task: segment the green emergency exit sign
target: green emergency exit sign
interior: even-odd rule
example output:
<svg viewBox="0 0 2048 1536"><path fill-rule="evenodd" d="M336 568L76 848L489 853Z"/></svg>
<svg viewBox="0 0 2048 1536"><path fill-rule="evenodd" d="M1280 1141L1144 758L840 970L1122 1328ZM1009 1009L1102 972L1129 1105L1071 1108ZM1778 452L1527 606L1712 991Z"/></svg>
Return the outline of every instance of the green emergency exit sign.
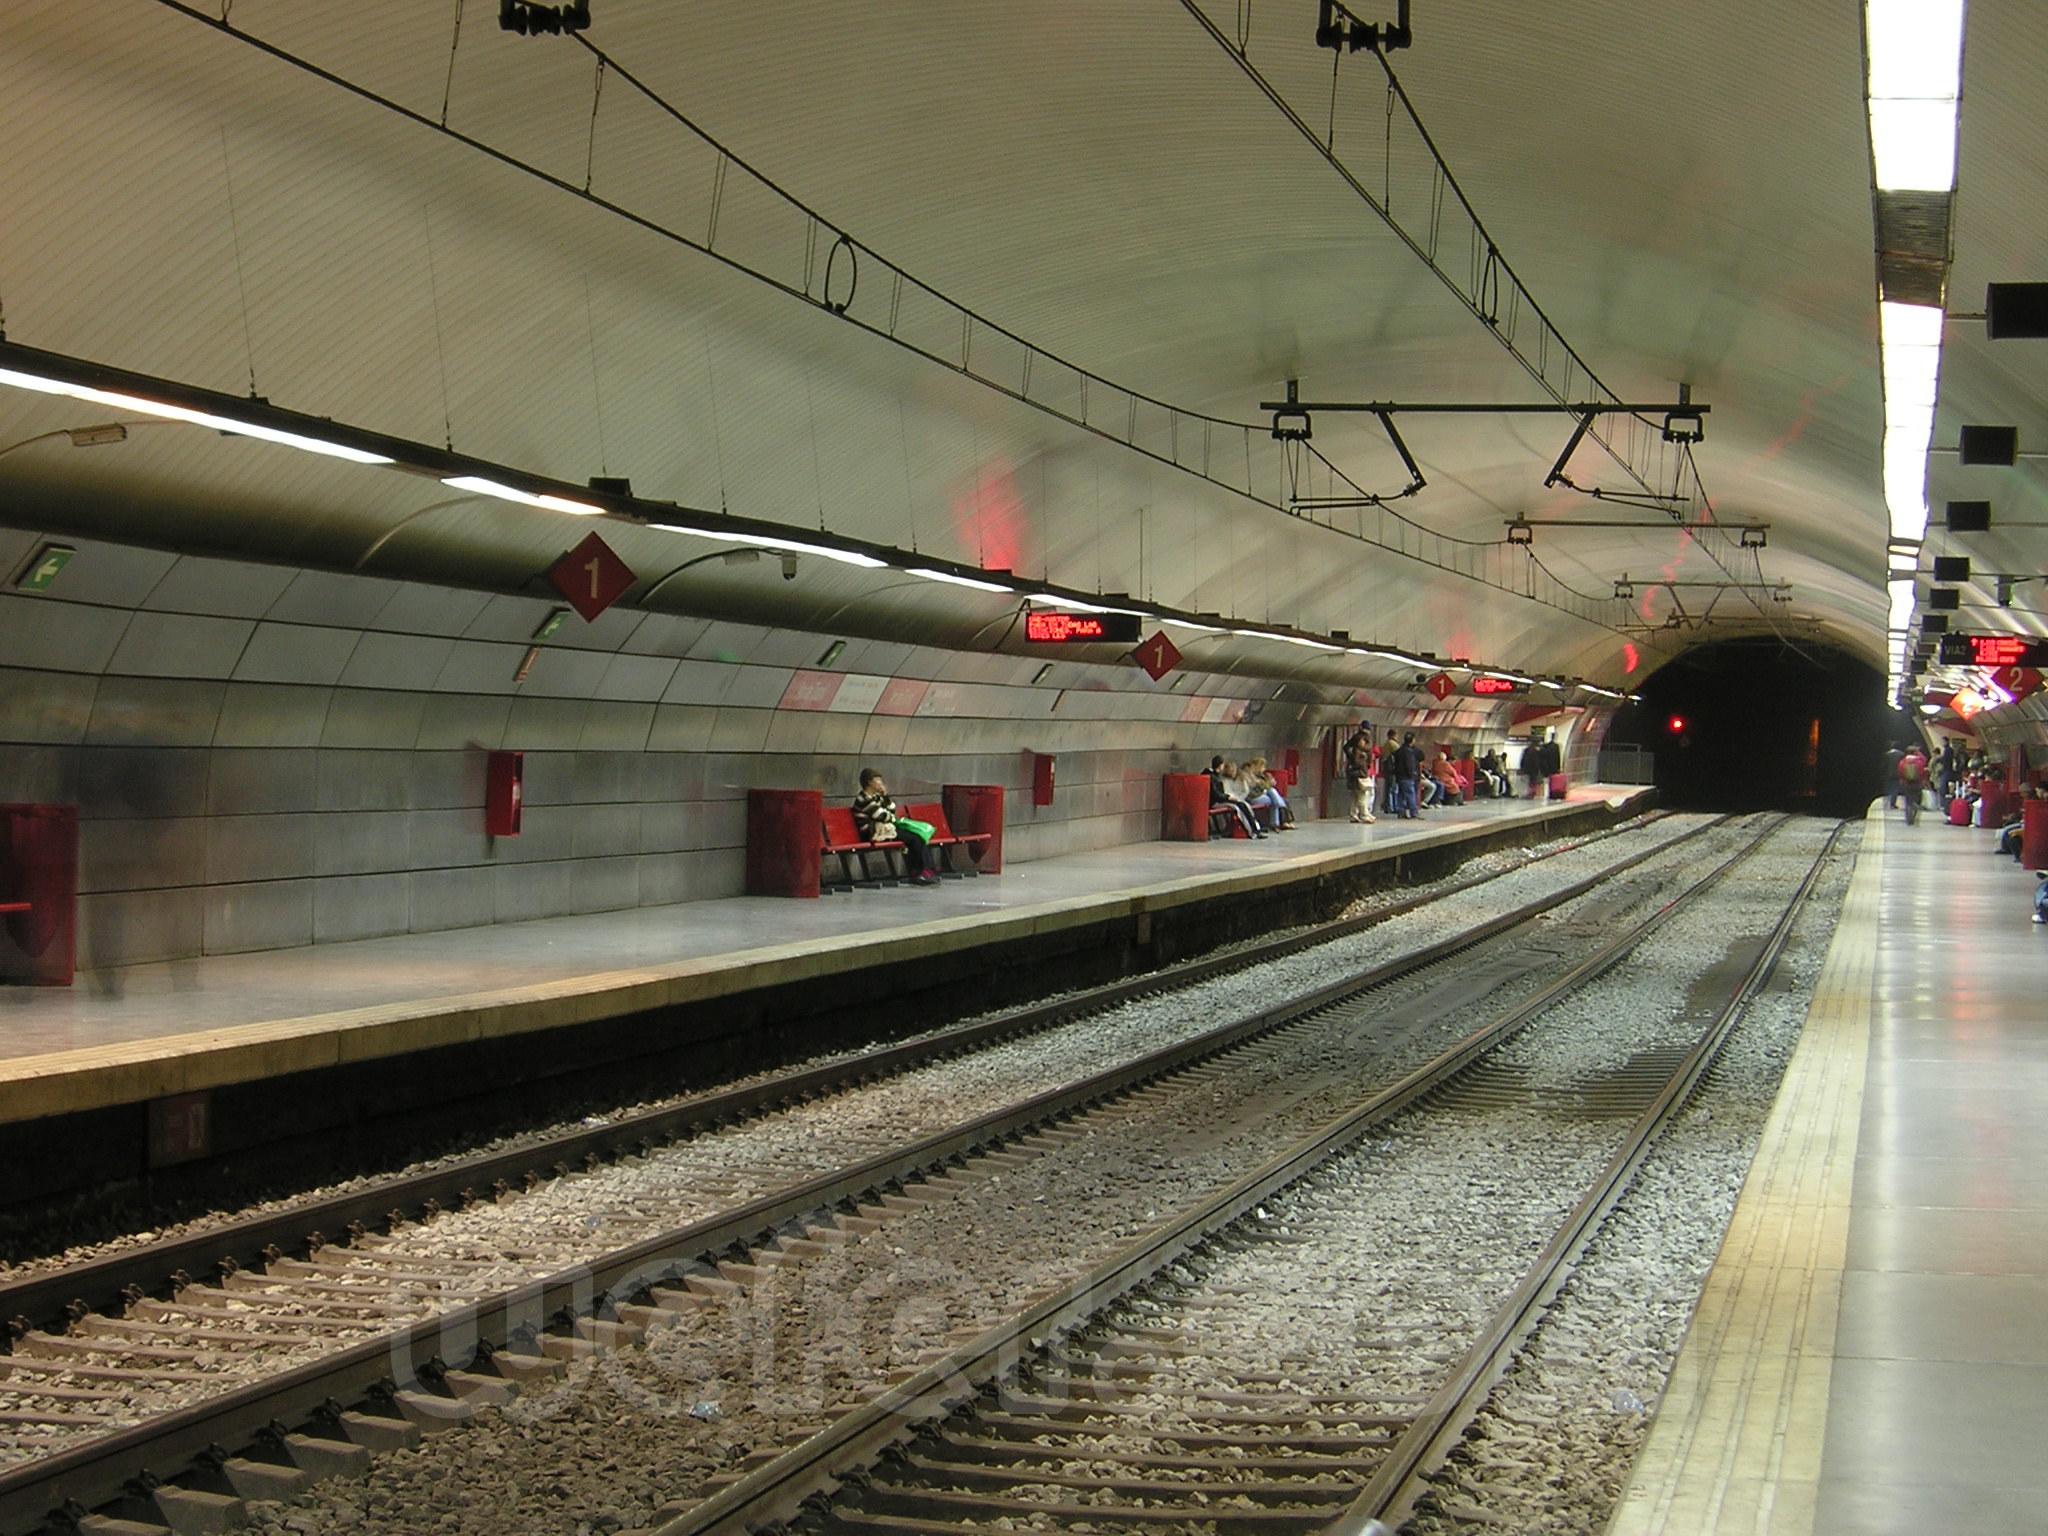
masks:
<svg viewBox="0 0 2048 1536"><path fill-rule="evenodd" d="M40 592L48 590L76 552L74 548L57 544L47 544L39 551L15 582L17 589L30 592Z"/></svg>

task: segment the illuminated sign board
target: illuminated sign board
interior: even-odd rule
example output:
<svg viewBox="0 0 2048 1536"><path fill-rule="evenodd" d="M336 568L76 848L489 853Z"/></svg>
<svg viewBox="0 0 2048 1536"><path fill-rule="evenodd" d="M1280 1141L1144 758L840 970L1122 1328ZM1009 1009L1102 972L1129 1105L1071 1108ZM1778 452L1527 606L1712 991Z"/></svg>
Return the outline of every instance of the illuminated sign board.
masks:
<svg viewBox="0 0 2048 1536"><path fill-rule="evenodd" d="M1941 638L1939 658L1941 664L1999 668L2011 666L2048 667L2048 642L2020 635L1944 634Z"/></svg>
<svg viewBox="0 0 2048 1536"><path fill-rule="evenodd" d="M1471 692L1476 696L1502 696L1516 694L1524 691L1525 686L1503 678L1484 676L1477 676L1472 679L1470 686Z"/></svg>
<svg viewBox="0 0 2048 1536"><path fill-rule="evenodd" d="M1134 643L1140 638L1140 616L1133 614L1086 614L1055 612L1030 612L1025 615L1025 640L1037 643L1103 642Z"/></svg>

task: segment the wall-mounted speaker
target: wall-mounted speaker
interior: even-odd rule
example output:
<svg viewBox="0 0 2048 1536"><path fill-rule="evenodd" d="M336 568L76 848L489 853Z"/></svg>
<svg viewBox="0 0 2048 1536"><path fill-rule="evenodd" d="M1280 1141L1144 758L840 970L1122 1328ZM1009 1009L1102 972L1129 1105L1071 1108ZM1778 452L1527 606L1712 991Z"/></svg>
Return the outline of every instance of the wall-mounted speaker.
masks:
<svg viewBox="0 0 2048 1536"><path fill-rule="evenodd" d="M1984 532L1989 530L1991 519L1991 504L1987 501L1948 501L1946 505L1946 517L1947 527L1950 532Z"/></svg>
<svg viewBox="0 0 2048 1536"><path fill-rule="evenodd" d="M1988 283L1985 309L1987 338L1992 340L2048 338L2048 283Z"/></svg>
<svg viewBox="0 0 2048 1536"><path fill-rule="evenodd" d="M1959 462L1964 465L1985 465L2011 467L2016 463L2018 448L2016 426L1963 425L1959 433Z"/></svg>
<svg viewBox="0 0 2048 1536"><path fill-rule="evenodd" d="M1964 582L1970 579L1971 563L1967 556L1936 556L1933 561L1933 580L1940 583L1951 584Z"/></svg>

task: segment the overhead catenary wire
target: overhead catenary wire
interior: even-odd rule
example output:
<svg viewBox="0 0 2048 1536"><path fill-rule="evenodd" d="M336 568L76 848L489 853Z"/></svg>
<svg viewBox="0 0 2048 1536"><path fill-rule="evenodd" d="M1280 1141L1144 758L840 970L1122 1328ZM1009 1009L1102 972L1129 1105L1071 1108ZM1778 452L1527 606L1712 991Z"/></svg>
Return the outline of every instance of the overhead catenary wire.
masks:
<svg viewBox="0 0 2048 1536"><path fill-rule="evenodd" d="M205 13L186 0L156 0L161 5L319 79L672 242L692 248L776 290L810 303L1032 408L1285 515L1295 516L1280 498L1284 481L1276 464L1270 491L1253 460L1254 437L1264 438L1265 426L1210 416L1122 387L1034 344L921 282L859 242L739 159L580 32L573 40L605 62L607 73L615 75L713 151L715 159L711 207L704 236L699 239L430 116L277 44ZM730 174L736 168L774 196L831 231L852 256L865 255L887 267L894 277L887 325L854 312L851 303L829 302L717 246L718 220ZM994 335L1017 345L1043 375L1048 364L1078 382L1083 405L1078 412L1060 406L1051 393L1026 393L1020 383L970 369L966 360L941 355L907 335L898 322L905 293L962 314L962 335ZM1226 479L1149 443L1127 428L1141 405L1169 422L1182 419L1238 432L1245 462L1242 482ZM1539 603L1601 628L1616 629L1610 603L1589 604L1561 588L1538 593L1500 585L1418 548L1386 543L1314 519L1297 519L1330 532ZM1120 415L1088 408L1089 385L1125 397L1128 410Z"/></svg>

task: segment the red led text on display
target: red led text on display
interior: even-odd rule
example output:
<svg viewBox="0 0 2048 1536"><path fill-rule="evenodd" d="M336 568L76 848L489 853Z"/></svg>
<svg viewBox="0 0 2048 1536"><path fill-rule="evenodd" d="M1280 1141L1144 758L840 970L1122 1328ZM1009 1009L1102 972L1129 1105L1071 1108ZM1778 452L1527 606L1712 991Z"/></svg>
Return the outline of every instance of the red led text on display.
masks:
<svg viewBox="0 0 2048 1536"><path fill-rule="evenodd" d="M1137 615L1118 614L1096 615L1053 612L1032 612L1025 615L1025 640L1036 643L1100 642L1135 642L1139 637L1140 624Z"/></svg>

